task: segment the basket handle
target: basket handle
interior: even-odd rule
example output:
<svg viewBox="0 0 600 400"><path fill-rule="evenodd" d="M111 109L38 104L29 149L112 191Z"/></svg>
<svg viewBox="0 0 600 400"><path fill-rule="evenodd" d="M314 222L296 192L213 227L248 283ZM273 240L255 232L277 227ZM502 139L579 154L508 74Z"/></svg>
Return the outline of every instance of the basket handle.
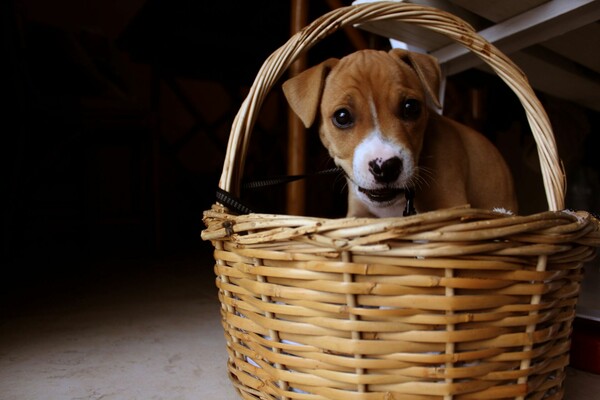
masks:
<svg viewBox="0 0 600 400"><path fill-rule="evenodd" d="M320 17L297 33L266 59L258 73L248 95L242 104L234 120L231 130L219 186L222 189L238 195L250 137L259 110L268 92L288 68L298 57L324 38L344 27L368 22L390 20L418 25L444 35L464 46L488 64L494 71L516 94L525 110L537 147L549 210L554 211L564 209L565 184L565 175L559 157L551 126L546 113L529 84L525 75L510 59L477 33L472 27L460 18L434 8L407 3L383 1L353 5L336 9Z"/></svg>

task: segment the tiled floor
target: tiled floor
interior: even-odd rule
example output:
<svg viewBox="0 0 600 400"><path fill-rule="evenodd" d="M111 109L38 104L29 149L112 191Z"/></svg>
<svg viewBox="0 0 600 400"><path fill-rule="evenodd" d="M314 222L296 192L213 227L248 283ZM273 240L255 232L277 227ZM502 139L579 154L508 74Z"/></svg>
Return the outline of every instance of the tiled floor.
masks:
<svg viewBox="0 0 600 400"><path fill-rule="evenodd" d="M4 311L0 324L0 400L117 400L161 400L198 399L233 400L239 398L227 379L225 345L219 319L219 308L210 260L194 257L168 259L159 265L151 264L135 273L129 273L127 279L116 280L110 277L100 277L77 288L60 293L40 291L31 304ZM570 369L566 400L591 400L600 392L600 376Z"/></svg>

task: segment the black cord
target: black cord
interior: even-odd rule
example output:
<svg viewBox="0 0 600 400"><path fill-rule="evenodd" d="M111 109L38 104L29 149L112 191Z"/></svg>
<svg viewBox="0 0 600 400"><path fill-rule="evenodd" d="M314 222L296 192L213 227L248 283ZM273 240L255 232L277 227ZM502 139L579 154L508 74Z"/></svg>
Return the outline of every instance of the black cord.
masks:
<svg viewBox="0 0 600 400"><path fill-rule="evenodd" d="M313 174L282 176L263 180L247 182L242 187L246 189L258 189L287 183L319 175L323 175L342 172L342 168L337 167L320 171ZM239 214L248 214L253 212L251 208L246 205L239 199L228 192L220 188L217 188L216 195L216 199L230 210ZM406 206L403 212L403 216L408 216L415 215L416 211L414 207L414 191L411 189L405 189Z"/></svg>
<svg viewBox="0 0 600 400"><path fill-rule="evenodd" d="M414 215L416 214L416 210L414 207L414 193L413 189L406 189L405 192L406 204L405 209L403 212L403 216L409 216Z"/></svg>
<svg viewBox="0 0 600 400"><path fill-rule="evenodd" d="M324 170L311 174L284 176L275 177L262 180L246 182L242 186L243 189L258 189L285 184L298 180L320 175L324 175L342 172L342 168L337 167ZM216 199L230 210L238 214L248 214L253 212L253 210L238 198L234 196L230 193L220 188L217 188L216 193Z"/></svg>
<svg viewBox="0 0 600 400"><path fill-rule="evenodd" d="M218 202L222 203L224 205L230 210L238 214L248 214L254 212L237 198L230 193L218 187L216 193L216 198Z"/></svg>
<svg viewBox="0 0 600 400"><path fill-rule="evenodd" d="M343 170L339 167L336 167L324 170L311 174L295 175L281 176L260 180L247 182L242 185L242 188L247 189L257 189L289 183L295 181L302 179L309 178L314 176L325 175L343 172Z"/></svg>

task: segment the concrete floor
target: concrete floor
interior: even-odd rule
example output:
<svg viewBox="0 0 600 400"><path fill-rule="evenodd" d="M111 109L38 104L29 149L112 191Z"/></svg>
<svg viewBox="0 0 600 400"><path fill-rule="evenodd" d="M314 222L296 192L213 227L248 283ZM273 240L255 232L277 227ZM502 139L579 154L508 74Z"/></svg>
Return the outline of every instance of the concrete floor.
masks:
<svg viewBox="0 0 600 400"><path fill-rule="evenodd" d="M37 296L29 303L21 301L19 307L6 302L0 322L0 400L100 400L151 400L207 399L226 400L239 399L227 378L225 344L219 320L219 307L210 258L192 256L167 259L158 264L149 261L146 268L138 268L117 279L110 276L93 277L73 287L66 286L61 292L37 290ZM566 400L591 400L600 392L600 376L569 369Z"/></svg>

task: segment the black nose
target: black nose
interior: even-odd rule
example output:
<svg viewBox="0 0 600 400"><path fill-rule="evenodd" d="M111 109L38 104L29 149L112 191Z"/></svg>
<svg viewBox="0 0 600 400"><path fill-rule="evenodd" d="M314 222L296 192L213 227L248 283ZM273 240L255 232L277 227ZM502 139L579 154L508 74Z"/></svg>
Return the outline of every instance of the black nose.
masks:
<svg viewBox="0 0 600 400"><path fill-rule="evenodd" d="M371 160L369 163L369 170L373 175L377 182L385 183L389 183L395 181L398 177L401 171L402 165L402 161L397 157L393 157L383 162L379 159Z"/></svg>

